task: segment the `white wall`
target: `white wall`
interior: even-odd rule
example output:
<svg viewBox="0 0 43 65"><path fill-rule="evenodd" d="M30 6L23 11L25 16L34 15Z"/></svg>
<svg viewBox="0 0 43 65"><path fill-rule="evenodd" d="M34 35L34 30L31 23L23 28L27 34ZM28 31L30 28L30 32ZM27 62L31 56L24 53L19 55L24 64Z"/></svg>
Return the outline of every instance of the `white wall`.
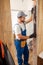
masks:
<svg viewBox="0 0 43 65"><path fill-rule="evenodd" d="M32 5L32 0L10 0L11 8L11 9L16 10L27 10L31 9Z"/></svg>

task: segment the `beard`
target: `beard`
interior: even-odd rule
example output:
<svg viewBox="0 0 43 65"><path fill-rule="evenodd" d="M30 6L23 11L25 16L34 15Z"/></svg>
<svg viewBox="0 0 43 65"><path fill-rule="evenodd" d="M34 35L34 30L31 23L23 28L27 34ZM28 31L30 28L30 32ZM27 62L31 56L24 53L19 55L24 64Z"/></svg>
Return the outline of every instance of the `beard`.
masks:
<svg viewBox="0 0 43 65"><path fill-rule="evenodd" d="M24 23L26 21L21 21Z"/></svg>

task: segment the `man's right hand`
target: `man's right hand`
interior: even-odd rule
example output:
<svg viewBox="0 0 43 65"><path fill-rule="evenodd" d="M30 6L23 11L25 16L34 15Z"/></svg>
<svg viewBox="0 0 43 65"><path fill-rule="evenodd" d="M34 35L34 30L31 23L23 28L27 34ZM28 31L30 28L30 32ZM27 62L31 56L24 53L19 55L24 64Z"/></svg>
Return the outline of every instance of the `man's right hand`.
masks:
<svg viewBox="0 0 43 65"><path fill-rule="evenodd" d="M36 33L35 35L34 33L30 35L29 38L36 38Z"/></svg>

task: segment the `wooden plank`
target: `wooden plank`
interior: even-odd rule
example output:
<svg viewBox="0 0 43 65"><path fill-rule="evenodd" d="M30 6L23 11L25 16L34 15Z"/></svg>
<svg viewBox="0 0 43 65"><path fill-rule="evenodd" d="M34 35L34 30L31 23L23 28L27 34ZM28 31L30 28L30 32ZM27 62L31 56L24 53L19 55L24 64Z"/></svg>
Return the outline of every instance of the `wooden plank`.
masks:
<svg viewBox="0 0 43 65"><path fill-rule="evenodd" d="M14 60L15 60L15 55L14 54L15 52L14 41L12 33L12 26L11 19L10 6L10 0L0 0L0 39L6 44L7 44L8 47L11 53Z"/></svg>
<svg viewBox="0 0 43 65"><path fill-rule="evenodd" d="M43 0L38 0L38 22L39 22L38 26L39 24L38 29L38 37L37 40L38 38L37 42L38 40L37 48L37 52L39 56L39 53L43 51Z"/></svg>

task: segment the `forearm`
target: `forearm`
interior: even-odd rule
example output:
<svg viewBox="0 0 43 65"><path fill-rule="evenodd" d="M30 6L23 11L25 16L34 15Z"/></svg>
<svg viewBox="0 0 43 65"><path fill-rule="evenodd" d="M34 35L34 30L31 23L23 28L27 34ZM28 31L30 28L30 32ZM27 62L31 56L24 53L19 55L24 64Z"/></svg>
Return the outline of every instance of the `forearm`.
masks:
<svg viewBox="0 0 43 65"><path fill-rule="evenodd" d="M34 33L29 36L24 36L20 34L18 34L18 38L24 40L26 40L30 38L35 38L35 37Z"/></svg>
<svg viewBox="0 0 43 65"><path fill-rule="evenodd" d="M32 15L30 18L26 20L26 24L32 21Z"/></svg>
<svg viewBox="0 0 43 65"><path fill-rule="evenodd" d="M26 40L30 37L28 36L18 35L18 38L24 40Z"/></svg>

